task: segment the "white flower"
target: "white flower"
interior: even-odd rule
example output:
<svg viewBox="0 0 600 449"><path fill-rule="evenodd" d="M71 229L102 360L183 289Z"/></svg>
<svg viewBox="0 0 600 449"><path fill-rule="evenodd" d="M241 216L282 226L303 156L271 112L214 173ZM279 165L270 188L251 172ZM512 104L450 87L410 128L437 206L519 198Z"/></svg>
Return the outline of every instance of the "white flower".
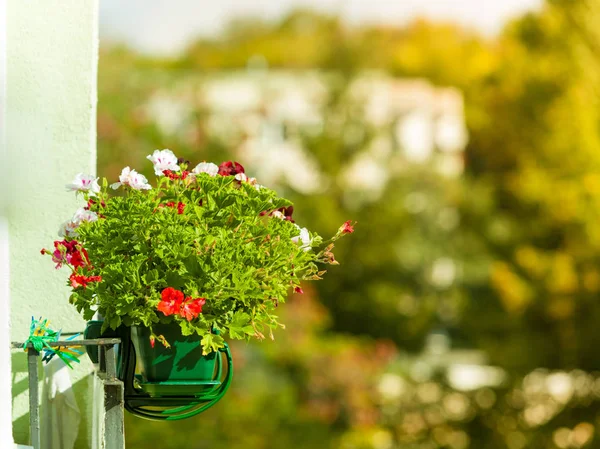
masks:
<svg viewBox="0 0 600 449"><path fill-rule="evenodd" d="M235 179L238 181L243 182L248 180L248 179L245 173L239 173L235 175Z"/></svg>
<svg viewBox="0 0 600 449"><path fill-rule="evenodd" d="M285 215L280 211L278 210L276 210L271 213L271 216L281 219L285 219Z"/></svg>
<svg viewBox="0 0 600 449"><path fill-rule="evenodd" d="M92 222L97 220L99 218L95 212L87 210L83 208L79 208L75 213L71 220L65 222L60 226L58 234L61 237L78 237L76 230L82 222Z"/></svg>
<svg viewBox="0 0 600 449"><path fill-rule="evenodd" d="M155 150L152 155L148 155L147 159L151 161L154 165L155 174L158 176L162 176L164 170L179 171L180 169L177 158L171 150L165 149L163 150Z"/></svg>
<svg viewBox="0 0 600 449"><path fill-rule="evenodd" d="M83 222L92 222L97 221L98 217L96 213L92 211L84 209L85 208L79 208L75 213L72 219L72 221L78 224L78 225Z"/></svg>
<svg viewBox="0 0 600 449"><path fill-rule="evenodd" d="M136 190L147 190L151 189L151 185L147 183L147 178L141 174L137 173L136 170L133 170L129 167L125 167L122 171L119 177L119 182L111 184L111 188L116 189L123 185L129 186Z"/></svg>
<svg viewBox="0 0 600 449"><path fill-rule="evenodd" d="M311 239L309 231L305 228L301 228L297 225L294 225L300 230L300 234L297 236L292 238L293 243L297 243L302 242L301 248L305 251L309 251L311 249L312 239Z"/></svg>
<svg viewBox="0 0 600 449"><path fill-rule="evenodd" d="M219 168L216 164L207 162L200 162L192 171L192 173L196 174L205 173L209 174L212 178L218 174Z"/></svg>
<svg viewBox="0 0 600 449"><path fill-rule="evenodd" d="M76 230L78 226L79 225L70 220L69 220L61 224L61 225L58 232L59 237L78 237L78 232L77 234Z"/></svg>
<svg viewBox="0 0 600 449"><path fill-rule="evenodd" d="M98 183L98 178L91 175L87 175L83 173L77 174L72 183L66 185L67 190L79 192L89 192L90 196L93 196L100 191L100 187Z"/></svg>

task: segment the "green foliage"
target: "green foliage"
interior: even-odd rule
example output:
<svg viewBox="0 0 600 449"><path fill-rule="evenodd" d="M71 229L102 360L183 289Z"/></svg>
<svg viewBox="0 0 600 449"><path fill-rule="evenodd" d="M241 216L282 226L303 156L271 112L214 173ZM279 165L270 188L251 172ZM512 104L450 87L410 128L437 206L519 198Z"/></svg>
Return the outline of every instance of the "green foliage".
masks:
<svg viewBox="0 0 600 449"><path fill-rule="evenodd" d="M143 325L151 329L155 323L176 321L186 335L194 333L202 336L203 353L209 353L224 346L223 336L235 339L262 338L280 326L276 312L277 304L285 302L289 289L299 287L302 280L321 279L318 264L327 263L331 245L319 251L324 242L320 236L302 229L275 211L292 205L289 201L280 197L273 191L250 180L237 180L234 176L195 174L159 177L156 188L141 191L125 184L122 196L109 194L106 179L98 196L88 203L90 211L97 214L98 220L82 222L77 229L77 240L86 250L92 265L82 268L86 276L101 276L101 281L74 287L70 300L88 320L96 310L104 317L104 327ZM188 298L205 298L201 313L195 319L176 313L167 315L157 310L163 291L169 287L181 291ZM344 233L340 231L330 241L336 240Z"/></svg>

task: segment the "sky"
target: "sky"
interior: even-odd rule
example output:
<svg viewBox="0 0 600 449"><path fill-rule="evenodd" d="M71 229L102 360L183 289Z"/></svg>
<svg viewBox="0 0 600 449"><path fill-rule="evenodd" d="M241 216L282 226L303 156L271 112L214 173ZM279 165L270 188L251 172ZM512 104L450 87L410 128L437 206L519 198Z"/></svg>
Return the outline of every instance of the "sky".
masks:
<svg viewBox="0 0 600 449"><path fill-rule="evenodd" d="M338 14L351 23L370 22L401 25L417 17L424 17L436 20L453 21L477 30L488 36L497 34L505 22L527 11L541 7L543 0L216 0L100 0L100 23L101 41L122 42L145 53L169 55L178 53L197 36L216 36L232 18L243 16L256 16L272 20L295 8L305 7Z"/></svg>

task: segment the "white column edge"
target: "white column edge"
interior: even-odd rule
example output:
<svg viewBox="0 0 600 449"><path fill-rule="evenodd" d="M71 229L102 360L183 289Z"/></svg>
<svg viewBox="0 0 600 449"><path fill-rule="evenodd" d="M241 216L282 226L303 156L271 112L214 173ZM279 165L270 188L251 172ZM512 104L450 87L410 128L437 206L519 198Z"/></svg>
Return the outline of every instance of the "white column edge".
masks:
<svg viewBox="0 0 600 449"><path fill-rule="evenodd" d="M5 197L0 203L0 429L4 430L0 434L0 447L13 447L14 443L12 433L12 417L11 370L10 331L9 241L8 226L8 207ZM7 68L6 64L7 56L7 0L0 0L0 166L6 166L8 159L8 150L6 146L6 126ZM7 185L0 186L5 193Z"/></svg>

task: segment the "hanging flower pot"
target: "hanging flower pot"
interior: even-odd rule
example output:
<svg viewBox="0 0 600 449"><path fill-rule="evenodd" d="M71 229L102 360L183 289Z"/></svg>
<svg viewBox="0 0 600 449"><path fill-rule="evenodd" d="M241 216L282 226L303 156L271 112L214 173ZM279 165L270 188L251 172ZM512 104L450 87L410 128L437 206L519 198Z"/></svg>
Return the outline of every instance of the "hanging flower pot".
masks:
<svg viewBox="0 0 600 449"><path fill-rule="evenodd" d="M187 384L191 396L205 392L224 370L223 361L232 367L226 339L272 338L280 323L275 311L291 290L302 293L301 281L320 279L325 272L319 265L337 264L332 252L336 239L353 232L352 222L345 222L328 242L294 222L292 204L245 174L244 167L234 161L219 165L201 162L188 172L186 163L181 163L170 150L157 150L147 158L152 162L157 181L153 188L147 178L129 167L123 168L118 182L109 185L105 178L100 186L96 177L79 174L67 188L81 194L85 202L72 218L63 224L52 249L43 249L41 253L50 255L56 267L67 266L71 272L67 284L73 289L69 301L89 320L97 311L104 319L100 326L100 333L121 328L124 343L119 351L124 382L140 386L137 390L155 395L168 395L165 385L172 383L172 391L179 391ZM218 390L221 395L227 387ZM136 363L140 372L135 374Z"/></svg>
<svg viewBox="0 0 600 449"><path fill-rule="evenodd" d="M197 335L183 336L180 328L176 323L166 324L162 324L155 327L154 332L160 332L170 343L168 348L162 345L152 345L150 338L152 332L149 328L141 326L132 326L131 331L131 338L135 348L139 372L143 382L166 382L170 381L209 382L214 379L218 359L216 351L204 356L199 350L201 337Z"/></svg>

